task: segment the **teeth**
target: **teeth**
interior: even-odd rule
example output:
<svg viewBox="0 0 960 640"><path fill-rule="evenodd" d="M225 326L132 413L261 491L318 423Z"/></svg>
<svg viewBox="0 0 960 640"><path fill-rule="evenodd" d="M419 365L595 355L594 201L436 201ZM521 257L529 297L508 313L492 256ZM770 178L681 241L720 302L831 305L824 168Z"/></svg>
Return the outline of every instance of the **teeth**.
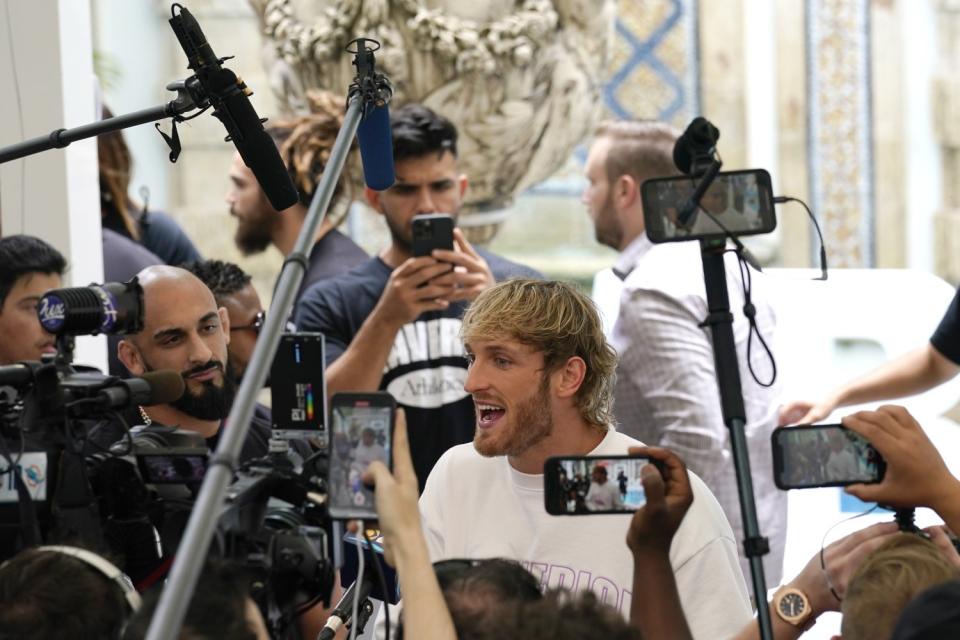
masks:
<svg viewBox="0 0 960 640"><path fill-rule="evenodd" d="M485 410L494 411L501 410L503 408L495 405L481 404L477 404L477 408L481 410Z"/></svg>

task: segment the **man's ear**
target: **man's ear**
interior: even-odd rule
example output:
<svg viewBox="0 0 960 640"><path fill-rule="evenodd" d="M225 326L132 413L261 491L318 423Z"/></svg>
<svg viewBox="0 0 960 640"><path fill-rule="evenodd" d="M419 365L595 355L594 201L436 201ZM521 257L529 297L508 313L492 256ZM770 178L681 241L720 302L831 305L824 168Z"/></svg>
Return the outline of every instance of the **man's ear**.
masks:
<svg viewBox="0 0 960 640"><path fill-rule="evenodd" d="M379 191L374 190L369 187L364 187L364 194L367 201L370 206L379 213L383 213L382 205L380 200L381 194Z"/></svg>
<svg viewBox="0 0 960 640"><path fill-rule="evenodd" d="M553 374L554 391L557 396L563 398L569 398L574 396L579 390L585 378L587 367L583 359L577 356L572 356L559 368Z"/></svg>
<svg viewBox="0 0 960 640"><path fill-rule="evenodd" d="M469 186L469 182L468 178L466 174L460 174L458 178L458 183L461 201L463 199Z"/></svg>
<svg viewBox="0 0 960 640"><path fill-rule="evenodd" d="M640 185L634 177L625 173L617 179L614 192L617 203L621 209L626 209L631 207L640 199Z"/></svg>
<svg viewBox="0 0 960 640"><path fill-rule="evenodd" d="M226 308L222 306L218 308L218 313L225 338L227 344L229 344L231 335L230 330L230 324L229 315Z"/></svg>
<svg viewBox="0 0 960 640"><path fill-rule="evenodd" d="M146 372L146 368L138 349L129 341L125 339L118 342L117 352L118 358L121 362L132 375L137 377L141 376Z"/></svg>

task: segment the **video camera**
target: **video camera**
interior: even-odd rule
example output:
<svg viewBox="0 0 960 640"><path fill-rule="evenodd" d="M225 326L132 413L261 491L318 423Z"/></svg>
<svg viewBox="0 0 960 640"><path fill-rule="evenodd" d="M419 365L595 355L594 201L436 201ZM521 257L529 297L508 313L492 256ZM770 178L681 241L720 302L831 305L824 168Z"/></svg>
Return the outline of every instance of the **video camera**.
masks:
<svg viewBox="0 0 960 640"><path fill-rule="evenodd" d="M183 380L177 372L153 371L142 378L124 380L72 365L72 336L102 333L132 333L143 327L143 292L136 278L128 282L49 290L37 304L40 323L57 337L58 352L54 357L0 367L0 456L7 462L0 475L9 477L5 491L0 492L0 556L7 557L23 546L68 539L91 545L94 549L102 546L102 534L94 498L87 475L86 457L92 435L100 433L116 442L127 430L126 424L118 411L130 406L173 402L183 393Z"/></svg>

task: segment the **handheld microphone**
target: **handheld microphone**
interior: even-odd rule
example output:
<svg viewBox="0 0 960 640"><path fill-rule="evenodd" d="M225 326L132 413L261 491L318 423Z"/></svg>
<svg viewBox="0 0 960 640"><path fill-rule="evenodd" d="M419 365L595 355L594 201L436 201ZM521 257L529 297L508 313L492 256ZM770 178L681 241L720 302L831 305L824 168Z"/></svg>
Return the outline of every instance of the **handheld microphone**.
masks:
<svg viewBox="0 0 960 640"><path fill-rule="evenodd" d="M221 59L216 56L196 20L184 6L175 3L172 10L179 9L179 13L174 13L169 22L188 59L188 68L193 71L210 104L214 109L213 114L222 122L228 133L227 139L232 141L246 164L251 170L274 209L281 212L299 202L298 193L273 141L264 129L262 122L248 99L252 93L242 80L221 64L226 58Z"/></svg>
<svg viewBox="0 0 960 640"><path fill-rule="evenodd" d="M332 640L340 627L346 624L355 624L357 621L351 621L354 600L359 599L361 603L369 597L373 588L372 581L365 577L361 580L354 581L343 595L331 613L325 625L318 635L316 640ZM362 605L359 610L362 611Z"/></svg>

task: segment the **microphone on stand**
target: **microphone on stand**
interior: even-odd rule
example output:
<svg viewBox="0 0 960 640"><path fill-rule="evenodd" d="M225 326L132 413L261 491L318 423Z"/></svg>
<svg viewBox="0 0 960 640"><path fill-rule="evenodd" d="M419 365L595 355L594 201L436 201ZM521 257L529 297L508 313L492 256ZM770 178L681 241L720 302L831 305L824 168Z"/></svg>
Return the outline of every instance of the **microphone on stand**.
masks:
<svg viewBox="0 0 960 640"><path fill-rule="evenodd" d="M351 43L356 45L355 53L356 57L353 63L357 70L357 75L349 91L350 96L361 95L364 99L365 106L362 120L357 129L357 134L365 183L371 189L378 191L387 190L395 181L392 138L388 106L393 94L393 89L388 79L381 73L375 72L375 52L380 46L378 42L364 38L359 38ZM374 43L374 48L368 48L366 43Z"/></svg>

